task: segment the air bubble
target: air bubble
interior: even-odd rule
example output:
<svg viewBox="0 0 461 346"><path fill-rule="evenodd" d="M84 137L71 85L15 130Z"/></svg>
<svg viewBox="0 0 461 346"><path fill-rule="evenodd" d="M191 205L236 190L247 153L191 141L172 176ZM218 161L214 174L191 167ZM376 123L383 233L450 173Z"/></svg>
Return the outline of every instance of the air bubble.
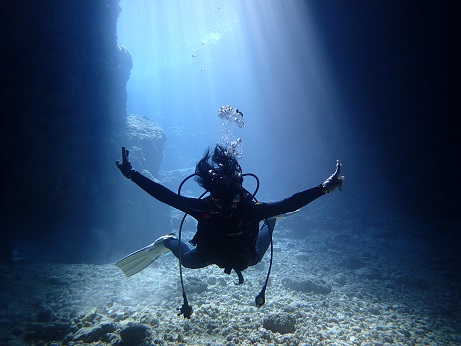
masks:
<svg viewBox="0 0 461 346"><path fill-rule="evenodd" d="M241 158L243 154L243 143L242 139L238 136L238 132L242 130L245 126L243 117L243 113L238 110L239 109L226 105L220 107L218 111L218 116L225 121L222 123L221 136L221 143L226 149L227 153L234 156L237 159Z"/></svg>

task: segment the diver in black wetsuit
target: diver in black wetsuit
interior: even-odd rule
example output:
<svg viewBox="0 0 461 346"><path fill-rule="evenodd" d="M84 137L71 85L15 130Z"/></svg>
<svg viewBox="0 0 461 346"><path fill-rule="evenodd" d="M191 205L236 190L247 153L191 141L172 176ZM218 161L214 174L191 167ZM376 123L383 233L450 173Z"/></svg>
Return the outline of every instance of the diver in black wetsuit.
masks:
<svg viewBox="0 0 461 346"><path fill-rule="evenodd" d="M196 181L211 194L202 199L184 197L149 179L133 169L128 157L130 153L123 146L122 151L122 162L116 161L117 166L125 177L131 180L156 199L194 217L198 222L197 231L190 244L197 246L191 249L186 243L181 242L172 234L159 238L156 242L161 241L166 248L172 251L174 255L180 259L183 266L192 269L205 267L214 263L225 270L228 275L233 268L241 276L240 272L260 262L270 243L271 235L274 229L276 216L295 211L316 199L338 188L341 189L344 177L340 175L342 165L337 161L336 171L322 184L310 189L297 193L292 196L278 202L262 203L255 202L254 196L242 187L243 178L241 168L235 157L226 152L224 147L217 145L212 153L208 152L196 165ZM259 230L259 224L261 220L266 220L263 226Z"/></svg>

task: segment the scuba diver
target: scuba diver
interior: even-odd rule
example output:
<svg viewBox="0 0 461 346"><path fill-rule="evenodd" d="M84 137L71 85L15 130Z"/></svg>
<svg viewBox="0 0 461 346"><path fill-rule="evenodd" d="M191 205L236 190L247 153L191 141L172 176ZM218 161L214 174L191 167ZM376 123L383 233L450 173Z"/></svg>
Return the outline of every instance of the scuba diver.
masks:
<svg viewBox="0 0 461 346"><path fill-rule="evenodd" d="M181 225L178 238L173 234L162 236L150 245L127 256L115 264L128 276L133 275L145 268L162 254L170 250L180 261L181 284L183 288L184 305L180 310L186 319L191 317L192 309L188 304L182 279L182 266L193 269L202 268L212 264L218 265L229 275L232 269L238 274L239 284L243 283L242 271L260 262L270 245L272 254L272 234L277 216L285 215L296 211L316 199L337 189L341 190L344 178L340 174L342 166L340 162L336 161L336 171L320 185L297 193L280 201L265 203L257 202L255 195L258 189L252 194L243 187L243 178L249 175L255 178L260 186L256 176L252 174L243 174L237 159L222 146L218 144L211 153L209 149L202 159L197 163L195 173L188 177L181 183L177 194L162 185L151 180L134 170L129 160L129 151L122 147L122 161L116 161L116 165L123 175L159 201L175 208L197 219L197 231L190 243L194 248L181 241ZM185 181L193 176L197 183L206 190L199 199L181 196L180 190ZM256 306L262 306L265 300L264 295L270 271L270 265L264 288L256 298ZM263 226L259 227L260 221L264 221ZM208 196L201 198L208 192Z"/></svg>

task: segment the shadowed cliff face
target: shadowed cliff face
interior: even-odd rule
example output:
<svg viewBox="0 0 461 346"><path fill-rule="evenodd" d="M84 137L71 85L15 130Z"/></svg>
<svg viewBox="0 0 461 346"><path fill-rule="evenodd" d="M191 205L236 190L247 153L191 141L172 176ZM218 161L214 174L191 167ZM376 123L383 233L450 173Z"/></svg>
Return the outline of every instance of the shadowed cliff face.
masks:
<svg viewBox="0 0 461 346"><path fill-rule="evenodd" d="M129 51L117 45L116 25L120 8L117 0L75 1L56 0L47 2L25 1L2 1L1 24L2 53L0 63L2 129L1 144L3 167L1 171L2 193L0 254L6 258L17 239L23 241L41 239L58 234L69 245L60 246L69 258L78 258L92 237L89 230L104 227L104 214L111 214L105 208L112 209L116 206L109 203L117 189L113 183L119 181L112 164L119 152L114 150L123 139L119 131L125 125L126 111L126 85L132 64Z"/></svg>

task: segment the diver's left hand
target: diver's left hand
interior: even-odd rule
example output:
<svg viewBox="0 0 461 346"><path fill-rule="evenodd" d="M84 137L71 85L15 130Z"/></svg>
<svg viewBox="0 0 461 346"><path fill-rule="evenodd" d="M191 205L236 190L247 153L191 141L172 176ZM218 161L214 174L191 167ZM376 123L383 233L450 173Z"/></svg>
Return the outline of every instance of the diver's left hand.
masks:
<svg viewBox="0 0 461 346"><path fill-rule="evenodd" d="M322 185L325 191L325 193L329 193L333 191L337 188L341 191L343 182L345 178L344 176L340 176L341 168L342 170L342 165L338 159L336 162L336 170Z"/></svg>

